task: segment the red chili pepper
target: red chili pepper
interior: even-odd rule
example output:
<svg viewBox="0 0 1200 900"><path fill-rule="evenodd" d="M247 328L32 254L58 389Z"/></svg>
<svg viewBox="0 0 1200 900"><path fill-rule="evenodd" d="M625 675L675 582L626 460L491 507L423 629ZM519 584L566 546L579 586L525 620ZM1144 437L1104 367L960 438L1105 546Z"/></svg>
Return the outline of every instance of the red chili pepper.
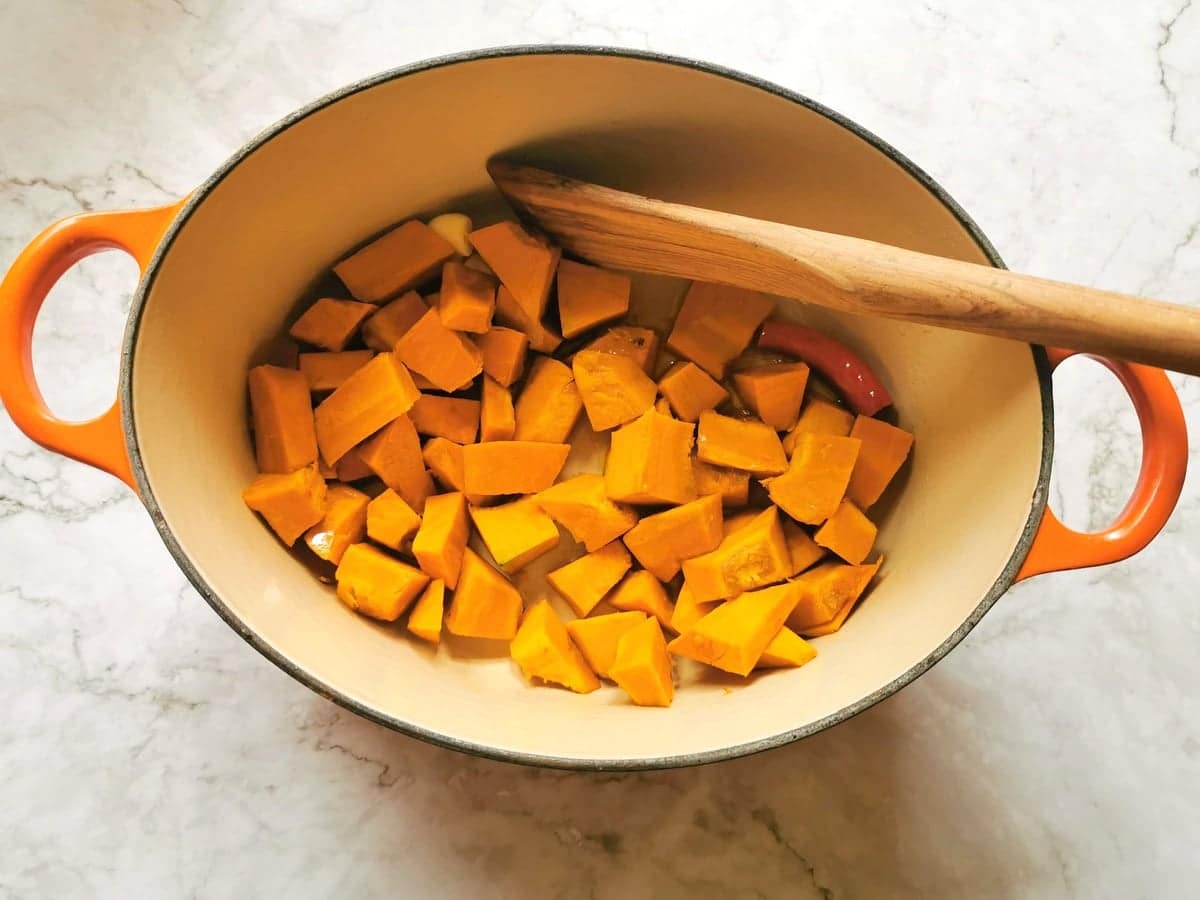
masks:
<svg viewBox="0 0 1200 900"><path fill-rule="evenodd" d="M860 414L871 416L892 404L892 399L886 387L861 358L842 343L815 329L784 321L768 321L762 326L757 343L759 347L789 354L810 365L838 388L853 409Z"/></svg>

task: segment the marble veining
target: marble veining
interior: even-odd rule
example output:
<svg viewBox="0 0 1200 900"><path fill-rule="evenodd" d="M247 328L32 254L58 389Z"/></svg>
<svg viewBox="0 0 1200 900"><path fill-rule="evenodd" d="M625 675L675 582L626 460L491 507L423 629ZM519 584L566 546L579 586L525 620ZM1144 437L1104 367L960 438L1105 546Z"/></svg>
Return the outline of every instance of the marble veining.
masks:
<svg viewBox="0 0 1200 900"><path fill-rule="evenodd" d="M133 497L110 478L40 451L0 418L0 897L545 897L549 898L1192 897L1200 833L1200 601L1200 492L1192 481L1164 535L1144 553L1119 566L1040 578L1014 588L956 651L912 687L838 728L779 751L702 769L627 775L583 775L509 767L428 747L356 718L302 688L249 649L188 587ZM909 153L965 205L1015 269L1200 304L1200 7L1193 0L1013 2L840 3L451 0L232 3L207 0L78 3L0 4L0 267L51 219L82 209L151 205L182 195L260 128L321 93L389 66L469 47L528 42L606 43L706 58L782 83L842 111ZM96 414L112 400L123 319L137 271L112 253L75 267L56 288L37 327L36 366L50 403L65 416ZM1058 446L1051 500L1073 526L1098 528L1120 508L1138 469L1137 425L1128 403L1098 366L1075 361L1057 375ZM1200 421L1200 380L1175 378L1193 427Z"/></svg>

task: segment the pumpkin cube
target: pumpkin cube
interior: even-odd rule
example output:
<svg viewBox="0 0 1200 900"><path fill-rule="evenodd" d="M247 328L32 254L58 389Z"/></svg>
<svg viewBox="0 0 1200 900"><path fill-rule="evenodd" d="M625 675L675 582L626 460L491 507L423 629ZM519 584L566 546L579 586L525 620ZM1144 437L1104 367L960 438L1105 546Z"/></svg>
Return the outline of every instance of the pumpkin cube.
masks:
<svg viewBox="0 0 1200 900"><path fill-rule="evenodd" d="M361 542L366 535L367 507L371 497L347 485L335 483L327 487L322 518L305 533L305 542L315 555L336 565L340 562L347 548L352 544Z"/></svg>
<svg viewBox="0 0 1200 900"><path fill-rule="evenodd" d="M372 359L374 353L369 350L356 350L352 351L300 353L297 358L298 369L304 376L311 392L323 392L335 390L352 374Z"/></svg>
<svg viewBox="0 0 1200 900"><path fill-rule="evenodd" d="M725 508L744 506L748 502L750 474L745 471L715 466L693 458L692 463L693 475L697 494L703 496L716 493L721 499L722 504Z"/></svg>
<svg viewBox="0 0 1200 900"><path fill-rule="evenodd" d="M317 443L326 462L334 465L349 450L394 420L408 412L420 395L406 367L392 354L383 352L351 375L317 407L314 416Z"/></svg>
<svg viewBox="0 0 1200 900"><path fill-rule="evenodd" d="M568 603L579 617L586 617L604 597L622 578L631 566L631 560L628 552L620 541L615 540L597 550L572 561L548 573L545 579Z"/></svg>
<svg viewBox="0 0 1200 900"><path fill-rule="evenodd" d="M555 480L562 469L570 450L568 444L522 441L493 441L484 443L468 445L463 448L464 483L468 493L486 496L535 493L549 487Z"/></svg>
<svg viewBox="0 0 1200 900"><path fill-rule="evenodd" d="M780 630L797 603L798 591L791 582L745 592L722 604L699 620L668 645L668 651L741 676L748 675L758 663L765 649Z"/></svg>
<svg viewBox="0 0 1200 900"><path fill-rule="evenodd" d="M529 343L528 337L521 331L500 326L495 326L477 338L476 342L481 352L483 371L503 387L509 387L523 375Z"/></svg>
<svg viewBox="0 0 1200 900"><path fill-rule="evenodd" d="M637 419L619 428L612 434L610 450L605 463L606 493L614 501L637 504L680 504L695 499L695 486L690 457L694 426L659 414L651 408Z"/></svg>
<svg viewBox="0 0 1200 900"><path fill-rule="evenodd" d="M445 593L445 583L440 579L433 579L428 584L413 607L406 625L407 630L418 637L435 645L440 642L444 611Z"/></svg>
<svg viewBox="0 0 1200 900"><path fill-rule="evenodd" d="M817 652L814 647L786 626L781 628L764 649L755 668L768 668L799 667L816 658Z"/></svg>
<svg viewBox="0 0 1200 900"><path fill-rule="evenodd" d="M480 442L513 440L516 427L515 410L509 389L501 385L489 376L484 375L481 393L482 400L480 424Z"/></svg>
<svg viewBox="0 0 1200 900"><path fill-rule="evenodd" d="M558 545L560 536L555 522L528 497L517 501L493 507L470 507L471 517L480 536L492 557L505 573L513 574Z"/></svg>
<svg viewBox="0 0 1200 900"><path fill-rule="evenodd" d="M429 580L428 576L419 570L366 543L355 543L346 548L335 574L338 598L350 608L364 615L384 621L395 621L419 595Z"/></svg>
<svg viewBox="0 0 1200 900"><path fill-rule="evenodd" d="M670 625L672 630L678 633L682 633L688 630L698 621L718 606L722 601L718 600L698 602L685 580L677 595Z"/></svg>
<svg viewBox="0 0 1200 900"><path fill-rule="evenodd" d="M789 457L793 454L796 442L801 434L810 433L841 437L849 436L854 420L853 413L827 400L814 396L804 407L796 423L784 438L783 443L784 448Z"/></svg>
<svg viewBox="0 0 1200 900"><path fill-rule="evenodd" d="M715 408L729 397L725 388L693 362L683 362L673 366L659 381L658 388L676 415L682 420L696 422L702 412Z"/></svg>
<svg viewBox="0 0 1200 900"><path fill-rule="evenodd" d="M779 475L788 468L788 460L778 436L771 427L757 420L727 417L707 409L700 414L696 440L697 456L702 462L745 471L758 475Z"/></svg>
<svg viewBox="0 0 1200 900"><path fill-rule="evenodd" d="M656 363L659 344L658 334L651 329L634 326L613 326L584 349L632 357L649 374L653 373Z"/></svg>
<svg viewBox="0 0 1200 900"><path fill-rule="evenodd" d="M724 377L726 366L747 348L761 324L773 310L775 304L763 294L730 286L693 282L686 295L667 342L671 349L696 363L716 379Z"/></svg>
<svg viewBox="0 0 1200 900"><path fill-rule="evenodd" d="M285 544L291 546L301 534L321 519L324 511L324 499L327 488L315 465L310 465L286 474L269 473L258 476L243 492L243 500L250 509L260 514Z"/></svg>
<svg viewBox="0 0 1200 900"><path fill-rule="evenodd" d="M405 365L424 376L439 390L450 392L466 387L482 370L482 358L478 349L467 337L444 326L437 309L430 309L397 341L395 353Z"/></svg>
<svg viewBox="0 0 1200 900"><path fill-rule="evenodd" d="M721 497L713 494L643 518L624 536L624 542L645 569L662 582L669 581L679 573L683 560L699 556L716 548L723 538Z"/></svg>
<svg viewBox="0 0 1200 900"><path fill-rule="evenodd" d="M416 291L410 291L381 307L365 321L362 327L362 338L367 347L380 352L392 352L396 344L405 333L423 317L428 310L426 303Z"/></svg>
<svg viewBox="0 0 1200 900"><path fill-rule="evenodd" d="M856 438L805 433L798 436L788 468L784 474L763 481L771 500L793 518L800 522L815 525L822 523L834 513L845 494L862 442Z"/></svg>
<svg viewBox="0 0 1200 900"><path fill-rule="evenodd" d="M648 616L645 621L628 629L619 637L616 656L609 670L609 675L629 696L635 704L643 706L668 706L672 703L674 689L671 663L659 620Z"/></svg>
<svg viewBox="0 0 1200 900"><path fill-rule="evenodd" d="M455 255L454 247L420 220L409 220L374 240L334 266L333 271L356 299L372 303L377 303L423 283L440 270L441 266Z"/></svg>
<svg viewBox="0 0 1200 900"><path fill-rule="evenodd" d="M413 540L412 552L422 570L432 577L442 580L453 590L457 585L470 531L465 498L460 492L432 496L427 501L421 523Z"/></svg>
<svg viewBox="0 0 1200 900"><path fill-rule="evenodd" d="M510 645L510 653L527 680L537 679L566 687L578 693L588 693L600 687L598 679L572 640L566 627L546 600L541 600L527 610Z"/></svg>
<svg viewBox="0 0 1200 900"><path fill-rule="evenodd" d="M463 554L457 585L445 623L446 629L452 634L469 637L511 640L516 634L523 606L521 594L503 575L467 547Z"/></svg>
<svg viewBox="0 0 1200 900"><path fill-rule="evenodd" d="M682 568L685 578L697 601L701 602L729 597L785 579L791 574L792 564L789 551L775 506L756 514L747 524L727 532L717 548L705 554L683 561Z"/></svg>
<svg viewBox="0 0 1200 900"><path fill-rule="evenodd" d="M550 357L540 356L533 362L527 381L516 402L515 409L516 426L514 434L515 440L561 443L567 440L583 408L583 403L572 368Z"/></svg>
<svg viewBox="0 0 1200 900"><path fill-rule="evenodd" d="M878 570L881 560L868 565L851 565L838 562L824 563L798 576L791 582L798 591L797 604L787 620L788 627L800 634L813 636L829 633L839 628ZM832 629L824 630L824 626L832 624L845 611Z"/></svg>
<svg viewBox="0 0 1200 900"><path fill-rule="evenodd" d="M270 474L287 474L317 462L317 438L308 384L303 374L297 370L265 365L252 368L247 376L257 465L260 472Z"/></svg>
<svg viewBox="0 0 1200 900"><path fill-rule="evenodd" d="M369 501L366 511L366 534L372 540L392 550L400 551L404 545L417 531L421 523L421 518L403 498L392 489L387 489Z"/></svg>
<svg viewBox="0 0 1200 900"><path fill-rule="evenodd" d="M497 292L495 318L501 324L521 331L527 336L530 348L541 353L553 353L561 343L561 337L543 323L541 319L533 317L520 304L505 285L501 284Z"/></svg>
<svg viewBox="0 0 1200 900"><path fill-rule="evenodd" d="M616 657L620 639L628 630L647 621L647 615L639 611L627 611L578 619L565 623L567 631L592 670L601 677L608 677Z"/></svg>
<svg viewBox="0 0 1200 900"><path fill-rule="evenodd" d="M431 394L422 394L417 399L408 414L417 432L422 435L443 437L460 444L475 442L480 422L480 401L457 397L450 397Z"/></svg>
<svg viewBox="0 0 1200 900"><path fill-rule="evenodd" d="M467 239L511 294L520 308L533 320L540 320L545 312L550 289L560 257L560 251L527 231L516 222L504 221L470 232Z"/></svg>
<svg viewBox="0 0 1200 900"><path fill-rule="evenodd" d="M835 512L817 531L813 537L815 543L830 550L847 562L856 565L861 564L869 554L874 543L877 532L876 526L849 500L843 500Z"/></svg>
<svg viewBox="0 0 1200 900"><path fill-rule="evenodd" d="M796 424L809 375L809 367L803 362L768 365L734 373L734 382L742 398L764 423L777 431L785 431Z"/></svg>
<svg viewBox="0 0 1200 900"><path fill-rule="evenodd" d="M612 501L606 494L604 476L587 472L553 485L538 494L536 500L543 510L569 531L575 540L583 544L590 553L608 544L628 531L638 522L638 515L629 507Z"/></svg>
<svg viewBox="0 0 1200 900"><path fill-rule="evenodd" d="M593 431L606 431L635 419L652 407L657 393L656 385L632 358L595 351L584 350L575 354L572 369L575 381Z"/></svg>
<svg viewBox="0 0 1200 900"><path fill-rule="evenodd" d="M629 276L594 266L563 259L559 261L557 272L557 299L563 336L571 339L598 325L625 315L629 308L631 285Z"/></svg>
<svg viewBox="0 0 1200 900"><path fill-rule="evenodd" d="M826 549L821 546L795 521L789 517L782 519L782 526L792 565L790 575L794 575L809 568L826 555Z"/></svg>
<svg viewBox="0 0 1200 900"><path fill-rule="evenodd" d="M496 282L490 275L465 266L462 262L455 260L446 263L443 267L438 309L442 324L453 330L480 334L485 333L490 329L495 307Z"/></svg>
<svg viewBox="0 0 1200 900"><path fill-rule="evenodd" d="M638 570L628 574L617 586L607 598L609 603L616 609L627 611L635 610L644 612L657 618L664 626L669 625L673 611L673 606L662 583L649 572L645 570Z"/></svg>
<svg viewBox="0 0 1200 900"><path fill-rule="evenodd" d="M414 510L421 512L424 508L426 499L433 491L432 480L425 466L419 437L411 420L407 415L401 415L385 426L360 446L357 451L369 468L390 488L400 495Z"/></svg>
<svg viewBox="0 0 1200 900"><path fill-rule="evenodd" d="M909 455L913 444L913 434L875 418L860 415L855 420L850 436L859 439L862 443L847 489L847 496L862 509L868 508L877 501Z"/></svg>
<svg viewBox="0 0 1200 900"><path fill-rule="evenodd" d="M296 321L288 331L296 340L331 351L342 351L361 325L375 311L375 307L369 304L334 298L321 298L314 302Z"/></svg>

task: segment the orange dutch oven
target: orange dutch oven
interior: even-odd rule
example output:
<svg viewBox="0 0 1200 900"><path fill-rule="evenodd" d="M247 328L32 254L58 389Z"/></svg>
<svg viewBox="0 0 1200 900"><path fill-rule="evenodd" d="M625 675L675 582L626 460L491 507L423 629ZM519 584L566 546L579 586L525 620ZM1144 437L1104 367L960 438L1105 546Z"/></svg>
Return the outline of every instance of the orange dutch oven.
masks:
<svg viewBox="0 0 1200 900"><path fill-rule="evenodd" d="M732 691L722 679L689 683L669 710L637 709L606 690L586 696L523 688L506 658L457 658L445 649L438 655L349 611L243 507L239 492L254 475L254 455L246 424L245 373L324 271L347 250L395 221L449 208L499 216L504 210L486 175L484 161L496 151L518 149L528 159L584 178L675 201L868 238L943 256L1001 266L1000 258L974 223L936 183L890 146L838 114L788 90L727 70L676 58L598 48L505 48L442 58L381 74L316 101L256 137L182 202L154 209L80 214L51 225L19 255L0 288L0 394L14 422L38 444L114 474L140 495L173 557L216 612L261 653L317 692L372 720L435 743L504 760L574 768L650 768L710 762L777 746L837 724L909 684L955 646L1014 582L1048 572L1117 562L1144 548L1165 524L1181 492L1187 455L1186 425L1176 395L1162 370L1101 358L1132 398L1142 430L1143 461L1133 497L1112 526L1095 534L1071 531L1045 506L1053 451L1052 371L1071 352L780 303L780 315L817 326L857 347L896 396L902 424L918 435L907 482L884 518L878 543L888 562L874 591L838 634L819 639L819 658L802 670L775 673ZM30 348L35 317L50 287L75 261L110 247L126 251L142 272L125 331L118 396L109 411L89 422L62 422L47 409L35 383Z"/></svg>

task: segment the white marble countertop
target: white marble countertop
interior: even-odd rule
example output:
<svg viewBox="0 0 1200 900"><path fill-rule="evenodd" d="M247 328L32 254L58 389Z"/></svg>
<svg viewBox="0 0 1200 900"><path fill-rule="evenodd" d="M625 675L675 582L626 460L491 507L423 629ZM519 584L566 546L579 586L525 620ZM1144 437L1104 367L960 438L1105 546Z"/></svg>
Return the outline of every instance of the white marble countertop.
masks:
<svg viewBox="0 0 1200 900"><path fill-rule="evenodd" d="M1200 491L1193 480L1165 534L1141 556L1108 569L1039 578L1013 589L958 649L919 682L854 720L802 743L756 757L701 769L625 776L575 775L501 765L426 746L355 718L287 678L230 631L183 580L135 499L112 479L38 449L0 419L0 897L623 897L1194 897L1200 842ZM604 2L261 2L47 0L0 4L0 269L47 222L79 209L149 205L182 195L254 133L300 104L358 77L431 55L485 45L554 41L639 47L708 59L777 81L845 112L917 160L969 210L1015 269L1200 304L1200 5L1189 0L1013 2L728 3ZM115 253L76 267L53 294L37 328L36 366L55 409L64 414L96 413L112 398L123 319L136 270ZM1100 526L1123 504L1138 460L1131 407L1100 368L1076 361L1055 378L1059 424L1053 502L1071 524ZM1176 378L1194 427L1200 427L1200 381Z"/></svg>

